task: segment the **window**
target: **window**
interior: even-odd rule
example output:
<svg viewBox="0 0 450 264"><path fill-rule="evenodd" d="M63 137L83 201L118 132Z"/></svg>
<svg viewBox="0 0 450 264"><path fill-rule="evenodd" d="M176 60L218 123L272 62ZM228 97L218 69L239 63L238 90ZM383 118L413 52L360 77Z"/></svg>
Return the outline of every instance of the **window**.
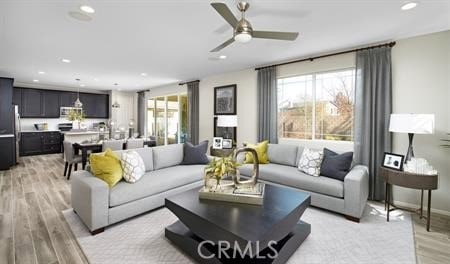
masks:
<svg viewBox="0 0 450 264"><path fill-rule="evenodd" d="M148 105L147 108L147 134L150 136L155 137L158 145L163 145L181 143L185 143L187 136L187 95L183 94L174 95L154 97L147 100Z"/></svg>
<svg viewBox="0 0 450 264"><path fill-rule="evenodd" d="M305 75L278 79L278 136L281 138L312 139L349 141L353 141L353 118L355 75L355 69L347 69L338 71Z"/></svg>

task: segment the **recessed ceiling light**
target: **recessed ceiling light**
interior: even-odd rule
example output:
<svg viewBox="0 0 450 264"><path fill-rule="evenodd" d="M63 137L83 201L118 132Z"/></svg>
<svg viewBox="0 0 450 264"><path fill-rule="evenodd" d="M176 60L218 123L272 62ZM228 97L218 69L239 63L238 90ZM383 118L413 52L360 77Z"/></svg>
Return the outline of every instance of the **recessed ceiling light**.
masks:
<svg viewBox="0 0 450 264"><path fill-rule="evenodd" d="M35 79L34 78L33 82L39 82L39 80Z"/></svg>
<svg viewBox="0 0 450 264"><path fill-rule="evenodd" d="M38 74L42 75L46 73L44 71L40 71L39 70Z"/></svg>
<svg viewBox="0 0 450 264"><path fill-rule="evenodd" d="M65 63L70 63L71 61L71 60L63 58L63 59L60 60Z"/></svg>
<svg viewBox="0 0 450 264"><path fill-rule="evenodd" d="M85 84L80 84L80 87L85 87Z"/></svg>
<svg viewBox="0 0 450 264"><path fill-rule="evenodd" d="M148 74L146 73L141 73L141 76L148 76Z"/></svg>
<svg viewBox="0 0 450 264"><path fill-rule="evenodd" d="M221 55L220 54L219 59L222 59L223 60L227 58L227 56L225 55Z"/></svg>
<svg viewBox="0 0 450 264"><path fill-rule="evenodd" d="M82 5L81 7L80 5L80 10L82 11L90 14L95 13L94 7L93 9L91 6L86 5Z"/></svg>
<svg viewBox="0 0 450 264"><path fill-rule="evenodd" d="M417 3L415 2L410 2L406 3L403 5L401 7L402 10L410 10L416 7L417 5Z"/></svg>

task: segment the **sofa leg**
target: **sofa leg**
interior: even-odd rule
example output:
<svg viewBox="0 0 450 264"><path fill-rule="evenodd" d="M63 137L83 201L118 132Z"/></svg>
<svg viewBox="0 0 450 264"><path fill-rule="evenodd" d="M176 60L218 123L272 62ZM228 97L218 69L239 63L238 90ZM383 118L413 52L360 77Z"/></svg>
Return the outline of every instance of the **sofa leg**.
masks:
<svg viewBox="0 0 450 264"><path fill-rule="evenodd" d="M90 231L91 235L96 235L100 233L104 232L104 228L100 228L93 231Z"/></svg>
<svg viewBox="0 0 450 264"><path fill-rule="evenodd" d="M359 223L360 222L360 218L355 217L347 215L344 215L346 219L351 221Z"/></svg>

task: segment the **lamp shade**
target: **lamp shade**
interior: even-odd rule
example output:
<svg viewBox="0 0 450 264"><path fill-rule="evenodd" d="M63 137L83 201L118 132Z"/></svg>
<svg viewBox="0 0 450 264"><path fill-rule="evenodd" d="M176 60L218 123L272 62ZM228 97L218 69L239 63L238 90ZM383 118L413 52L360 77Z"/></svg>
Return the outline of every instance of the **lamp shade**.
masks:
<svg viewBox="0 0 450 264"><path fill-rule="evenodd" d="M435 118L434 114L391 114L390 117L389 131L392 132L402 133L425 134L434 134L434 122Z"/></svg>
<svg viewBox="0 0 450 264"><path fill-rule="evenodd" d="M222 116L218 116L217 125L219 127L237 127L237 116L235 115L220 115Z"/></svg>

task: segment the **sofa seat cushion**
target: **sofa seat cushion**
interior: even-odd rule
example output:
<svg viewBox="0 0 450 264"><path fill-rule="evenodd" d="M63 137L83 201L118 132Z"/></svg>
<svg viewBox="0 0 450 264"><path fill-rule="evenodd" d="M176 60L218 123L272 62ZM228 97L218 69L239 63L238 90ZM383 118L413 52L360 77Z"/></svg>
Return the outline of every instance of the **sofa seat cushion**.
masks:
<svg viewBox="0 0 450 264"><path fill-rule="evenodd" d="M260 164L259 169L260 173L259 175L260 179L266 181L297 188L304 190L340 198L344 197L344 185L342 181L322 176L317 177L308 175L300 171L295 167L276 164ZM251 176L253 167L253 165L246 164L239 167L240 174L244 176Z"/></svg>
<svg viewBox="0 0 450 264"><path fill-rule="evenodd" d="M182 186L195 182L203 180L203 173L205 165L181 165L177 166L166 168L145 173L141 179L135 183L131 184L124 181L120 182L110 190L109 205L110 207L114 207L160 193Z"/></svg>

